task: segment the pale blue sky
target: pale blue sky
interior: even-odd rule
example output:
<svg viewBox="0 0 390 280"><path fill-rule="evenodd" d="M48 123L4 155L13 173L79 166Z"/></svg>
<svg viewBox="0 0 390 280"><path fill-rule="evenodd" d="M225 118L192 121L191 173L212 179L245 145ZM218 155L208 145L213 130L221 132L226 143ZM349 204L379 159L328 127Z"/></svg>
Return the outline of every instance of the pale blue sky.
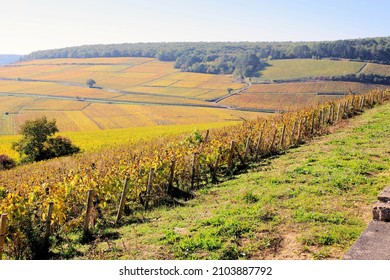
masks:
<svg viewBox="0 0 390 280"><path fill-rule="evenodd" d="M12 0L0 0L0 53L11 53L24 54L37 50L73 46L87 44L137 42L204 41L315 41L385 36L390 36L390 0L384 0L257 0L222 0L198 0L194 1L178 0Z"/></svg>

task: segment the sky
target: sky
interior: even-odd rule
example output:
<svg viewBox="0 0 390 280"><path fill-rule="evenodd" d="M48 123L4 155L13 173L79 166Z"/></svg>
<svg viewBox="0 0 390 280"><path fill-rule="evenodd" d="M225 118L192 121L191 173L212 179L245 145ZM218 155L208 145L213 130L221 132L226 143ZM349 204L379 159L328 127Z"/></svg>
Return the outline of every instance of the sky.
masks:
<svg viewBox="0 0 390 280"><path fill-rule="evenodd" d="M101 44L147 42L246 41L315 41L390 36L390 0L234 0L84 0L0 0L0 54L27 54L33 51L90 44Z"/></svg>

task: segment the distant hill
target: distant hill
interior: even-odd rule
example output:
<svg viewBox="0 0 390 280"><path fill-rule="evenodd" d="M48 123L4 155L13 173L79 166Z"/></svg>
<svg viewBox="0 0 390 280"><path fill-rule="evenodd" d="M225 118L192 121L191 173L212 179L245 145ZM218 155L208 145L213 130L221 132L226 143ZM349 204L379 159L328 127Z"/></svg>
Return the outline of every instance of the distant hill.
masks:
<svg viewBox="0 0 390 280"><path fill-rule="evenodd" d="M0 65L5 65L11 63L13 63L19 61L22 56L23 55L7 54L0 54Z"/></svg>
<svg viewBox="0 0 390 280"><path fill-rule="evenodd" d="M162 61L170 61L175 62L175 68L188 72L219 74L229 74L234 73L238 76L245 77L254 76L257 72L266 66L264 61L279 59L293 59L300 58L321 59L325 58L338 59L344 59L385 64L390 64L390 37L381 37L379 38L371 38L348 40L313 42L188 42L119 44L99 45L88 45L51 50L37 51L25 56L25 60L42 59L65 58L119 57L143 57L156 58Z"/></svg>

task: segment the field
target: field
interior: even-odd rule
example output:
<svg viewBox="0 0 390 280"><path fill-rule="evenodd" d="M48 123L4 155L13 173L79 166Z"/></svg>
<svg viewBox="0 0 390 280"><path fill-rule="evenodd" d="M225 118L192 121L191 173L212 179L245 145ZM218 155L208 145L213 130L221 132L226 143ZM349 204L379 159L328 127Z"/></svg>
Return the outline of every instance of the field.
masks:
<svg viewBox="0 0 390 280"><path fill-rule="evenodd" d="M265 67L265 69L259 72L259 78L253 79L254 82L258 81L287 80L292 79L316 77L331 76L352 74L356 73L365 66L365 63L361 62L325 60L299 59L291 59L287 60L271 60L266 62L270 65Z"/></svg>
<svg viewBox="0 0 390 280"><path fill-rule="evenodd" d="M177 135L185 133L190 133L196 130L203 130L224 127L234 125L240 123L240 118L235 121L217 122L202 124L169 125L163 126L140 127L120 129L98 130L93 131L61 132L57 134L67 137L84 152L97 152L104 149L133 144L140 141L150 141L150 140L171 135ZM12 149L12 143L17 141L22 137L19 135L7 135L0 137L0 154L6 154L15 159L19 158L18 153Z"/></svg>
<svg viewBox="0 0 390 280"><path fill-rule="evenodd" d="M352 82L341 82L331 81L327 82L320 81L316 82L304 82L290 83L268 84L254 84L247 90L244 92L251 93L310 93L314 94L327 92L328 93L342 93L347 94L351 92L356 93L361 93L369 91L375 89L385 89L387 86L365 84Z"/></svg>
<svg viewBox="0 0 390 280"><path fill-rule="evenodd" d="M173 63L160 61L149 58L92 58L90 59L59 59L28 61L0 67L0 135L16 134L21 124L30 119L45 115L50 119L55 118L61 131L90 131L121 128L169 125L195 124L234 121L241 119L252 119L262 114L256 113L227 110L225 106L207 101L227 94L226 88L239 89L245 85L235 81L231 75L214 75L191 73L183 73L173 67ZM97 82L96 87L90 88L85 84L86 80L92 78Z"/></svg>
<svg viewBox="0 0 390 280"><path fill-rule="evenodd" d="M13 67L0 67L0 77L19 79L32 79L38 81L56 81L78 83L83 86L86 80L91 78L96 81L98 86L108 90L117 90L146 93L155 93L203 99L211 99L226 94L226 88L238 89L244 85L233 81L232 75L213 75L193 73L181 73L180 70L173 68L173 63L169 62L162 62L154 59L146 58L105 58L93 59L61 59L30 61L13 65ZM162 91L155 90L160 88L164 88Z"/></svg>
<svg viewBox="0 0 390 280"><path fill-rule="evenodd" d="M385 86L346 82L312 82L265 84L253 84L245 91L216 103L211 101L227 94L227 87L236 90L245 87L244 83L236 81L232 75L217 75L183 72L173 68L173 63L160 61L150 58L122 58L57 59L28 61L0 67L0 135L16 134L21 124L30 119L45 115L50 119L55 118L61 131L89 131L135 127L145 127L165 125L177 125L223 122L240 119L252 119L262 115L254 111L271 110L277 111L303 108L336 98L335 96L320 96L316 93L360 93L377 88L382 90ZM260 78L253 78L252 83L259 79L264 80L283 79L344 74L358 72L387 74L388 66L345 61L298 59L293 60L271 60L268 67L261 74ZM91 78L97 82L96 87L90 88L84 82ZM255 112L240 111L241 108Z"/></svg>
<svg viewBox="0 0 390 280"><path fill-rule="evenodd" d="M246 90L240 93L225 99L220 103L225 105L234 106L241 108L250 108L288 111L295 110L300 108L313 106L325 102L330 101L336 98L341 98L337 94L361 93L376 89L385 89L387 86L365 84L350 82L329 82L320 81L316 82L304 82L269 84L253 84Z"/></svg>
<svg viewBox="0 0 390 280"><path fill-rule="evenodd" d="M390 66L388 65L384 65L368 63L364 69L363 69L362 73L367 74L376 74L386 76L390 76Z"/></svg>
<svg viewBox="0 0 390 280"><path fill-rule="evenodd" d="M303 93L239 93L241 94L234 95L222 101L223 104L232 106L236 106L240 108L248 108L261 109L272 110L291 111L299 109L305 107L310 107L329 101L333 100L338 97L323 95L319 95Z"/></svg>

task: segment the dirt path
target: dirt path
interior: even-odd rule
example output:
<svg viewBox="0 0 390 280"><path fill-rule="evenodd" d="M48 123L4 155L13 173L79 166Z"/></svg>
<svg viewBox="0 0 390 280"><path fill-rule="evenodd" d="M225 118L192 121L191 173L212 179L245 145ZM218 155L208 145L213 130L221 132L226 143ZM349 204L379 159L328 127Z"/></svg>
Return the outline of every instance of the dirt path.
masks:
<svg viewBox="0 0 390 280"><path fill-rule="evenodd" d="M226 95L221 97L214 100L213 101L214 103L218 103L223 100L232 96L240 93L248 89L252 84L251 82L247 82L245 86L242 88L232 92Z"/></svg>
<svg viewBox="0 0 390 280"><path fill-rule="evenodd" d="M368 63L366 63L355 73L358 74L359 74L363 72L366 67L367 67Z"/></svg>

